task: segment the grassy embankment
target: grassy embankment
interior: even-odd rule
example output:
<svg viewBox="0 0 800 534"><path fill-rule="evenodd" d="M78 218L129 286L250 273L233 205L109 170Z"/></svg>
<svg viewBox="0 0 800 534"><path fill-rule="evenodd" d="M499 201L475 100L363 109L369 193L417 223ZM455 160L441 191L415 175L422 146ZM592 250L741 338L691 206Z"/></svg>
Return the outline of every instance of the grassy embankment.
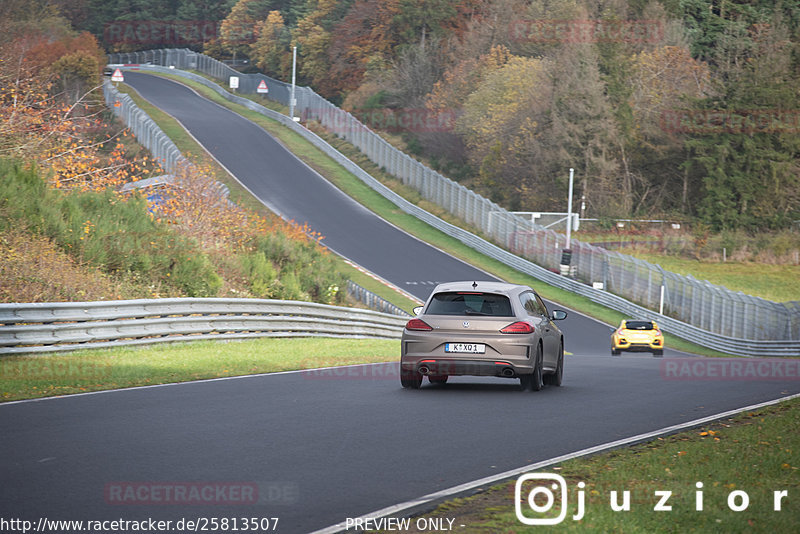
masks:
<svg viewBox="0 0 800 534"><path fill-rule="evenodd" d="M800 300L800 266L787 264L768 264L749 261L704 261L634 250L625 252L650 262L660 264L665 270L694 277L715 284L724 286L734 291L741 291L746 294L756 296L777 302L794 301Z"/></svg>
<svg viewBox="0 0 800 534"><path fill-rule="evenodd" d="M713 236L696 236L684 231L635 229L623 232L612 231L600 232L592 230L576 233L578 238L587 242L614 242L613 249L659 265L668 271L686 275L750 295L777 302L800 300L800 285L796 282L800 277L800 232L787 230L759 235L752 235L742 232L721 234Z"/></svg>

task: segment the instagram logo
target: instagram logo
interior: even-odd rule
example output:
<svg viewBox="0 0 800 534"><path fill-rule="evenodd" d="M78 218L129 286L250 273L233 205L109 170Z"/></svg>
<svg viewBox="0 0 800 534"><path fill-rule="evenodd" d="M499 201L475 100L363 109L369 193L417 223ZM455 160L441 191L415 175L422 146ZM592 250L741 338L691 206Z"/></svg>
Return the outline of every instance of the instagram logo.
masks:
<svg viewBox="0 0 800 534"><path fill-rule="evenodd" d="M560 523L566 518L568 499L566 480L558 474L544 473L531 473L523 475L517 479L515 486L515 512L519 521L527 525L555 525ZM584 516L584 494L580 491L578 501L578 512L572 519L579 520ZM530 489L526 499L528 508L523 510L523 485ZM558 516L553 512L557 499L559 503ZM577 485L581 488L585 487L585 483L581 482ZM530 488L530 481L535 482L534 488ZM556 499L555 492L560 493L560 498Z"/></svg>

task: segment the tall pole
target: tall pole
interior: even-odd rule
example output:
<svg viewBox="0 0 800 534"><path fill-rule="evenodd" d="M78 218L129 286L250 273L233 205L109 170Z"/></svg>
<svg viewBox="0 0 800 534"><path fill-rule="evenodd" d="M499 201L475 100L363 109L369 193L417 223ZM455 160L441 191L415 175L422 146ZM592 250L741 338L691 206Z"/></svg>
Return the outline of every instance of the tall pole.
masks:
<svg viewBox="0 0 800 534"><path fill-rule="evenodd" d="M572 218L572 207L573 187L574 169L570 168L568 203L567 225L566 240L566 244L565 248L569 249L571 240Z"/></svg>
<svg viewBox="0 0 800 534"><path fill-rule="evenodd" d="M297 48L295 45L293 48L292 79L292 81L289 110L290 119L294 120L294 111L296 103L295 96L296 70L296 56Z"/></svg>

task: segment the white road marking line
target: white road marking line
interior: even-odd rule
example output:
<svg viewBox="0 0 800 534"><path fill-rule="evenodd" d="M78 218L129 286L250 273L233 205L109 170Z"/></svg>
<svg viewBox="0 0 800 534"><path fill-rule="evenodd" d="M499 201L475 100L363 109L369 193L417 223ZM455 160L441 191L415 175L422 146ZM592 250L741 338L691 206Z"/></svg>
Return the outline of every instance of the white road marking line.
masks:
<svg viewBox="0 0 800 534"><path fill-rule="evenodd" d="M372 519L392 515L439 500L445 500L466 491L516 477L525 473L546 467L572 459L605 451L649 440L666 434L670 434L747 411L755 410L789 400L800 397L799 393L793 395L737 409L724 412L631 437L617 440L546 460L459 485L415 499L380 509L353 519ZM341 522L313 532L309 534L335 534L345 530L345 523Z"/></svg>

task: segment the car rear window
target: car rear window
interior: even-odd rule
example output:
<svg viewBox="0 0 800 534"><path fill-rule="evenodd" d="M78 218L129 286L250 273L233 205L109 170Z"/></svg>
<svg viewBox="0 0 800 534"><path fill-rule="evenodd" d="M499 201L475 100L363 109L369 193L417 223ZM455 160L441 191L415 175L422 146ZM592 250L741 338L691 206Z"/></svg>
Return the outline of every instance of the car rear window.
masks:
<svg viewBox="0 0 800 534"><path fill-rule="evenodd" d="M496 294L475 292L444 292L434 295L426 311L427 314L438 315L478 315L500 317L512 317L513 313L508 296Z"/></svg>
<svg viewBox="0 0 800 534"><path fill-rule="evenodd" d="M631 330L653 330L653 323L649 321L626 321L626 325L625 328Z"/></svg>

